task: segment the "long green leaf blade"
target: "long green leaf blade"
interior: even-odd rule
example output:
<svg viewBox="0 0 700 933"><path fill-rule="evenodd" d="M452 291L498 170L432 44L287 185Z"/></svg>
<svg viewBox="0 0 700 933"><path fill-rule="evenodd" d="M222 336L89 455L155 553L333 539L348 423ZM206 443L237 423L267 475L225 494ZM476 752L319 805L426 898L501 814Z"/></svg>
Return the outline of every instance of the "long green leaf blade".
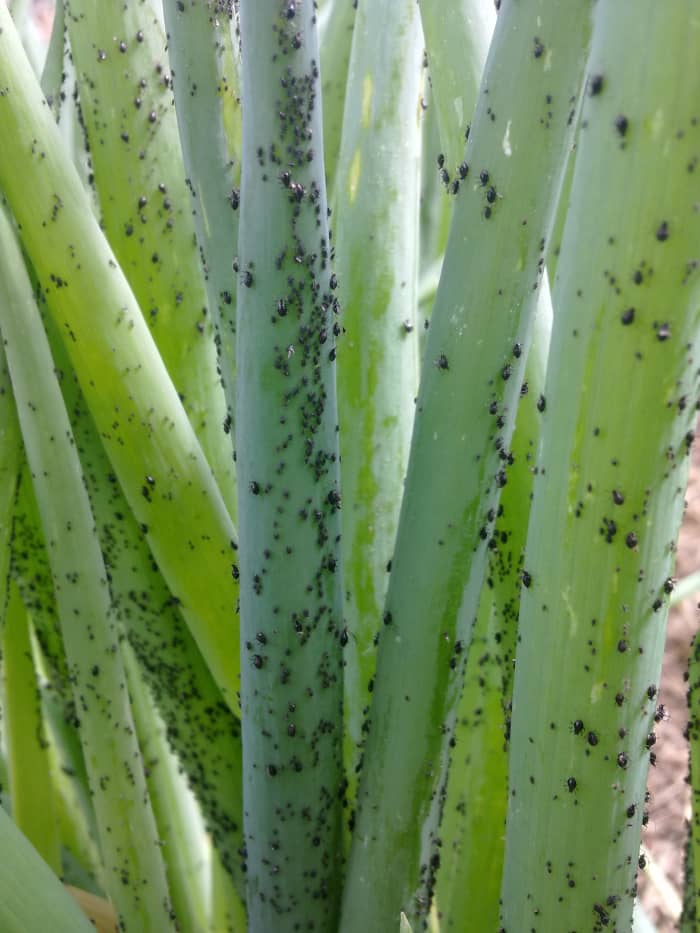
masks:
<svg viewBox="0 0 700 933"><path fill-rule="evenodd" d="M241 122L238 65L233 47L232 5L202 3L198 0L165 0L164 12L179 132L210 310L215 320L219 362L227 403L226 431L235 437L235 311L236 291L232 260L237 251L240 168ZM236 519L234 502L232 516Z"/></svg>
<svg viewBox="0 0 700 933"><path fill-rule="evenodd" d="M442 277L429 333L405 491L386 606L388 620L380 642L371 722L360 788L357 826L351 851L343 907L343 931L388 929L400 908L412 919L427 912L433 884L441 794L463 663L453 664L457 641L467 649L485 567L486 548L480 534L507 478L505 469L541 271L540 260L551 224L581 82L589 32L590 4L578 4L574 10L548 0L505 5L497 24L466 156L470 173L460 184Z"/></svg>
<svg viewBox="0 0 700 933"><path fill-rule="evenodd" d="M1 641L4 618L9 596L8 586L11 567L12 518L15 507L20 473L24 457L17 413L5 354L0 347L0 639Z"/></svg>
<svg viewBox="0 0 700 933"><path fill-rule="evenodd" d="M323 139L324 161L330 191L335 190L335 176L342 138L349 63L353 41L353 34L357 5L356 0L332 0L320 18L319 26L321 46L320 52L323 112Z"/></svg>
<svg viewBox="0 0 700 933"><path fill-rule="evenodd" d="M410 3L398 12L392 0L361 0L357 8L342 141L335 188L337 222L334 237L344 333L338 347L338 386L343 507L342 519L345 620L348 631L344 677L344 712L346 727L346 771L351 805L356 793L356 770L363 743L363 727L376 660L375 646L388 582L387 568L392 558L418 388L417 277L422 35L417 7Z"/></svg>
<svg viewBox="0 0 700 933"><path fill-rule="evenodd" d="M700 288L696 259L700 233L698 162L700 143L698 124L700 25L693 3L681 1L663 5L627 1L597 6L589 75L567 218L553 289L554 323L541 438L525 564L532 585L523 591L513 704L508 831L502 896L504 929L630 929L647 772L653 754L655 699L660 674L674 550L682 512L695 399L698 392Z"/></svg>
<svg viewBox="0 0 700 933"><path fill-rule="evenodd" d="M15 583L10 585L10 593L2 642L3 681L4 692L2 708L9 764L13 819L44 859L57 874L61 873L60 844L54 802L54 792L49 774L46 737L42 714L42 707L31 650L29 618Z"/></svg>
<svg viewBox="0 0 700 933"><path fill-rule="evenodd" d="M230 707L237 711L239 660L236 609L237 585L231 571L236 534L216 483L127 282L91 213L88 198L63 150L58 132L24 56L5 6L0 6L0 81L8 92L0 98L0 118L6 130L0 137L0 181L20 227L21 236L39 278L50 311L60 331L103 442L133 513L147 534L149 544Z"/></svg>
<svg viewBox="0 0 700 933"><path fill-rule="evenodd" d="M67 26L79 93L81 120L93 171L93 182L99 201L101 225L141 309L172 380L233 515L235 506L231 439L223 432L226 408L217 366L212 320L197 245L179 138L168 64L165 36L159 19L138 3L96 3L91 0L65 0Z"/></svg>
<svg viewBox="0 0 700 933"><path fill-rule="evenodd" d="M46 929L49 917L52 933L94 933L94 929L46 863L41 858L3 809L0 806L0 847L7 857L0 859L0 924L5 933L31 933Z"/></svg>
<svg viewBox="0 0 700 933"><path fill-rule="evenodd" d="M80 720L80 734L96 811L108 892L127 931L163 933L171 928L168 890L128 698L104 564L71 430L28 275L9 277L7 269L24 270L22 255L5 211L0 214L0 253L5 268L0 276L0 322L25 446L36 492L52 573L74 697Z"/></svg>
<svg viewBox="0 0 700 933"><path fill-rule="evenodd" d="M458 168L464 157L466 132L472 117L490 41L495 23L495 11L493 3L482 0L457 0L449 4L441 0L419 0L426 45L433 101L437 112L446 170L458 178Z"/></svg>
<svg viewBox="0 0 700 933"><path fill-rule="evenodd" d="M243 142L237 343L239 512L241 527L242 718L244 765L244 822L247 857L249 931L291 931L310 924L318 931L336 931L341 859L342 737L342 597L339 550L340 504L334 362L334 282L329 265L330 249L322 153L316 147L322 136L315 13L312 4L280 0L261 0L240 6L243 71Z"/></svg>
<svg viewBox="0 0 700 933"><path fill-rule="evenodd" d="M515 463L510 467L508 484L503 491L488 544L488 566L472 637L462 695L458 706L449 773L440 830L440 867L437 874L436 899L443 930L462 930L467 921L478 929L493 930L498 928L501 881L505 848L510 710L526 535L541 415L539 410L551 329L552 314L550 293L546 280L541 289L533 337L525 372L527 393L520 399L512 444Z"/></svg>
<svg viewBox="0 0 700 933"><path fill-rule="evenodd" d="M78 448L104 557L110 574L110 591L117 620L137 658L152 701L166 724L168 738L199 802L207 828L232 880L236 881L241 896L244 889L240 853L243 844L240 725L232 710L227 706L181 614L180 607L154 563L144 535L131 512L113 472L79 388L74 378L62 379L63 396ZM67 356L49 321L47 327L56 367L65 374L71 368Z"/></svg>

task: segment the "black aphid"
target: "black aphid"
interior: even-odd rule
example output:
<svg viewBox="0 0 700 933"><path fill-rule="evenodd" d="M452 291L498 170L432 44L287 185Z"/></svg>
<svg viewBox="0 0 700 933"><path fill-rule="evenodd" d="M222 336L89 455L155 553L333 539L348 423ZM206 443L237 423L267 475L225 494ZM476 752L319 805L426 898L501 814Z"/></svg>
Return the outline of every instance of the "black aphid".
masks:
<svg viewBox="0 0 700 933"><path fill-rule="evenodd" d="M663 242L667 240L669 236L669 226L667 221L663 221L657 229L656 233L656 237L658 241Z"/></svg>
<svg viewBox="0 0 700 933"><path fill-rule="evenodd" d="M623 115L619 115L615 118L614 125L617 131L621 137L625 137L627 133L629 126L629 122L627 117Z"/></svg>
<svg viewBox="0 0 700 933"><path fill-rule="evenodd" d="M604 84L604 78L602 74L590 75L588 86L590 96L596 96L602 92Z"/></svg>

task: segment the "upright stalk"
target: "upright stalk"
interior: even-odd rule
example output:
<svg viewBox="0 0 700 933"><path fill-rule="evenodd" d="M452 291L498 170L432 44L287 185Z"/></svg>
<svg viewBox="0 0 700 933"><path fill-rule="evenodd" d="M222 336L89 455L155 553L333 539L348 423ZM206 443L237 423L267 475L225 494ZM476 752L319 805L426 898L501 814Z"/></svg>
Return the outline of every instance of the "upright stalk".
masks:
<svg viewBox="0 0 700 933"><path fill-rule="evenodd" d="M400 910L417 920L428 911L437 863L438 829L449 742L454 723L462 673L486 563L486 544L500 490L507 481L508 454L544 256L582 78L589 33L590 3L569 7L550 0L530 0L503 6L497 25L465 157L469 167L456 194L455 213L427 343L405 490L384 617L388 624L381 640L356 827L344 895L342 933L360 929L383 931L395 924Z"/></svg>
<svg viewBox="0 0 700 933"><path fill-rule="evenodd" d="M206 888L204 863L206 840L200 812L193 819L192 806L194 801L186 786L184 776L167 738L165 724L158 714L132 649L128 646L122 651L138 740L147 769L146 778L160 840L163 848L166 871L174 910L180 929L184 931L203 931L206 927L207 914L205 895Z"/></svg>
<svg viewBox="0 0 700 933"><path fill-rule="evenodd" d="M523 585L524 553L541 414L540 410L552 318L550 291L545 278L540 294L532 342L526 365L525 376L511 448L515 459L497 511L494 527L488 541L488 569L482 590L465 675L465 681L457 712L449 774L440 829L440 866L437 874L436 901L443 931L461 931L467 923L476 930L492 931L498 928L500 893L505 846L510 718L510 705L521 593Z"/></svg>
<svg viewBox="0 0 700 933"><path fill-rule="evenodd" d="M0 806L0 847L6 856L0 860L0 925L5 933L24 933L45 928L49 917L52 933L95 933L94 928L48 866L2 808Z"/></svg>
<svg viewBox="0 0 700 933"><path fill-rule="evenodd" d="M460 0L449 4L436 0L423 0L419 3L426 49L427 83L423 104L426 108L423 137L421 204L421 276L429 278L441 270L455 200L448 195L456 184L462 184L461 167L466 147L467 129L472 118L487 55L495 24L495 12L491 0ZM428 306L421 309L427 322L432 306L436 284ZM421 305L426 301L421 294Z"/></svg>
<svg viewBox="0 0 700 933"><path fill-rule="evenodd" d="M105 569L75 444L63 402L48 345L27 274L11 277L6 270L24 270L22 255L5 212L0 213L0 254L3 258L2 293L0 297L0 321L27 457L33 477L52 573L75 704L80 721L80 733L96 814L108 893L127 933L162 933L172 928L167 883L130 708Z"/></svg>
<svg viewBox="0 0 700 933"><path fill-rule="evenodd" d="M335 278L331 273L323 158L318 57L314 4L289 0L258 0L240 5L243 76L243 142L237 343L239 512L241 527L240 565L242 666L241 685L244 769L244 819L248 888L248 922L251 933L292 931L306 926L329 933L337 929L341 858L342 742L342 647L344 642L339 544L340 518L337 424L334 372L336 315Z"/></svg>
<svg viewBox="0 0 700 933"><path fill-rule="evenodd" d="M495 6L490 0L458 0L449 4L441 0L420 0L421 16L426 45L433 102L436 108L446 170L451 176L459 178L458 168L463 159L466 145L466 132L472 118L488 50L495 23Z"/></svg>
<svg viewBox="0 0 700 933"><path fill-rule="evenodd" d="M20 472L24 458L21 435L6 357L4 352L0 346L0 643L9 594L9 578L11 567L12 518L15 506Z"/></svg>
<svg viewBox="0 0 700 933"><path fill-rule="evenodd" d="M239 660L236 606L237 584L232 572L236 534L222 496L127 281L90 210L89 199L64 150L59 134L22 50L7 9L0 4L0 84L9 90L0 99L0 120L6 131L0 134L0 183L16 218L24 246L31 259L51 316L55 321L106 450L130 506L198 644L231 710L237 710Z"/></svg>
<svg viewBox="0 0 700 933"><path fill-rule="evenodd" d="M225 703L184 621L179 606L154 563L146 541L114 477L82 395L74 380L64 380L63 395L81 457L100 541L110 577L112 600L117 620L140 665L140 673L152 704L156 707L165 725L167 737L202 811L206 826L229 874L243 894L240 850L242 846L241 750L239 721ZM56 366L62 371L70 369L64 350L48 321L47 325Z"/></svg>
<svg viewBox="0 0 700 933"><path fill-rule="evenodd" d="M332 193L335 189L335 179L344 125L344 115L349 65L358 0L332 0L327 4L328 8L322 12L320 20L320 54L323 114L323 143L324 159L327 181Z"/></svg>
<svg viewBox="0 0 700 933"><path fill-rule="evenodd" d="M188 183L210 312L214 317L220 369L227 402L226 432L235 438L235 373L236 283L232 263L237 250L240 170L241 119L238 63L233 46L232 5L206 3L202 0L165 0L163 8L167 30L168 51L183 160ZM234 518L237 505L235 500L232 504Z"/></svg>
<svg viewBox="0 0 700 933"><path fill-rule="evenodd" d="M143 3L96 3L92 0L65 0L67 28L79 92L81 122L90 159L103 230L126 276L223 494L232 514L235 501L231 441L223 432L226 408L217 366L213 321L198 252L169 73L165 37L161 22Z"/></svg>
<svg viewBox="0 0 700 933"><path fill-rule="evenodd" d="M17 585L23 603L29 613L41 652L45 690L49 690L63 708L64 718L73 724L75 717L68 667L66 659L51 572L29 467L23 455L11 523L10 572L12 582Z"/></svg>
<svg viewBox="0 0 700 933"><path fill-rule="evenodd" d="M699 158L700 22L690 0L665 3L623 1L596 6L594 34L568 213L553 287L554 325L525 563L530 585L523 590L514 686L506 858L502 891L502 925L507 930L630 929L648 767L655 754L654 722L676 541L682 512L699 379L700 278L696 256L700 235L700 177L695 170Z"/></svg>
<svg viewBox="0 0 700 933"><path fill-rule="evenodd" d="M693 793L691 802L692 808L692 821L685 848L683 896L683 905L682 914L679 920L679 933L693 933L697 928L697 921L700 896L698 892L698 884L694 869L696 858L695 852L700 834L698 832L698 819L697 794ZM690 737L691 745L691 754L690 779L697 773L697 763L694 768L692 758L698 759L697 746L698 733L695 725L695 735ZM694 712L689 698L689 707L693 716Z"/></svg>
<svg viewBox="0 0 700 933"><path fill-rule="evenodd" d="M2 708L5 730L5 742L8 751L13 820L57 874L61 875L60 843L54 801L54 791L49 771L48 747L42 713L42 706L31 649L29 617L20 597L16 584L11 583L2 642L2 661L3 687Z"/></svg>
<svg viewBox="0 0 700 933"><path fill-rule="evenodd" d="M345 620L348 632L344 678L344 710L346 733L346 771L351 805L356 794L358 764L364 739L362 729L370 699L376 658L375 639L379 632L405 476L418 384L417 304L419 171L423 40L417 6L408 2L398 10L393 0L361 0L357 9L335 195L337 224L334 237L344 333L338 347L338 385L343 513Z"/></svg>

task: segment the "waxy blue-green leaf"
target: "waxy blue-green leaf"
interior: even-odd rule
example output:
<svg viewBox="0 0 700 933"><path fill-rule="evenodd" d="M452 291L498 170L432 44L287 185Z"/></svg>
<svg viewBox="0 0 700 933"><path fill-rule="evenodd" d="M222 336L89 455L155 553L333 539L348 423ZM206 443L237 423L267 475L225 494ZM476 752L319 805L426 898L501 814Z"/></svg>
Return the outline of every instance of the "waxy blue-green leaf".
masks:
<svg viewBox="0 0 700 933"><path fill-rule="evenodd" d="M226 433L235 439L235 370L236 284L233 261L237 251L241 131L239 64L233 44L232 6L191 0L165 0L164 9L172 84L183 158L210 312L214 317L220 371L227 402ZM233 477L225 498L235 522L237 504Z"/></svg>
<svg viewBox="0 0 700 933"><path fill-rule="evenodd" d="M505 843L511 699L521 591L530 583L524 571L524 553L541 418L542 396L552 320L550 291L546 277L540 290L532 343L528 356L512 442L513 463L496 512L494 525L488 540L488 564L464 676L465 681L457 712L449 774L440 827L441 848L435 895L443 930L461 931L467 922L479 931L497 929L498 924Z"/></svg>
<svg viewBox="0 0 700 933"><path fill-rule="evenodd" d="M357 5L356 0L332 0L322 12L319 19L321 80L323 112L323 141L324 161L328 185L331 191L335 190L337 165L344 128L344 115L349 67Z"/></svg>
<svg viewBox="0 0 700 933"><path fill-rule="evenodd" d="M464 157L468 127L471 122L496 17L494 4L488 0L454 0L450 4L440 0L419 0L433 100L437 113L445 169L451 176L459 178L458 168Z"/></svg>
<svg viewBox="0 0 700 933"><path fill-rule="evenodd" d="M17 270L15 275L0 274L0 324L27 457L32 476L48 553L72 688L80 725L80 734L96 815L107 889L126 932L163 933L171 928L168 888L125 683L107 577L78 455L48 345L19 246L5 210L0 213L0 254L4 268Z"/></svg>
<svg viewBox="0 0 700 933"><path fill-rule="evenodd" d="M248 924L251 933L290 933L302 926L329 933L337 931L341 873L342 757L342 593L339 539L341 526L335 376L336 282L331 270L323 155L317 37L313 5L292 0L259 0L241 5L243 144L240 219L237 348L237 457L240 531L241 685Z"/></svg>
<svg viewBox="0 0 700 933"><path fill-rule="evenodd" d="M232 881L242 896L244 885L239 854L243 844L242 826L240 725L220 693L183 618L179 606L154 563L144 535L131 512L111 467L75 378L63 376L61 388L81 460L102 551L110 577L110 593L117 621L137 659L150 701L163 719L171 747L198 801L206 827ZM70 363L50 320L45 322L57 371L69 373ZM208 774L203 774L202 761L208 762Z"/></svg>
<svg viewBox="0 0 700 933"><path fill-rule="evenodd" d="M343 901L342 933L354 931L362 923L368 931L384 931L401 908L413 919L427 912L437 862L438 826L449 744L459 693L460 664L453 664L458 641L467 649L486 563L486 544L480 532L491 527L489 516L507 479L508 455L548 233L552 222L587 53L591 4L582 2L574 10L549 0L504 5L497 23L465 158L469 169L458 190L445 261L429 331L404 496L385 611L389 623L381 639L355 829Z"/></svg>
<svg viewBox="0 0 700 933"><path fill-rule="evenodd" d="M363 729L376 659L375 640L379 632L394 545L418 386L417 278L419 239L418 218L422 67L422 34L417 6L410 4L398 11L392 0L360 0L357 8L335 192L335 254L344 332L338 347L338 388L341 460L343 564L347 645L345 650L344 705L348 796L351 807L356 793L356 770L363 743Z"/></svg>
<svg viewBox="0 0 700 933"><path fill-rule="evenodd" d="M525 563L531 585L523 591L513 699L508 826L502 896L502 925L509 933L525 929L630 929L648 768L655 755L655 717L675 546L682 512L700 371L700 280L698 265L700 178L694 169L700 156L700 21L687 0L664 4L623 1L598 5L569 206L553 288L554 323Z"/></svg>

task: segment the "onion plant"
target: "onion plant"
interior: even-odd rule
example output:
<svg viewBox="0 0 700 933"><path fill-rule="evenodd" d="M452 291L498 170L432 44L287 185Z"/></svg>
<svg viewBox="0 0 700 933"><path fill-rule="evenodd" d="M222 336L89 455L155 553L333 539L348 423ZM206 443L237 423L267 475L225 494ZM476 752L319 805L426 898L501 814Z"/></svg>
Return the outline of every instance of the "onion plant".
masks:
<svg viewBox="0 0 700 933"><path fill-rule="evenodd" d="M658 685L700 375L700 23L690 1L424 0L192 0L113 4L58 0L50 43L42 44L22 4L0 5L0 723L0 838L0 929L204 933L579 930L632 930L648 768L655 760ZM700 810L689 839L684 930L697 921ZM690 691L693 801L699 800L697 655Z"/></svg>

